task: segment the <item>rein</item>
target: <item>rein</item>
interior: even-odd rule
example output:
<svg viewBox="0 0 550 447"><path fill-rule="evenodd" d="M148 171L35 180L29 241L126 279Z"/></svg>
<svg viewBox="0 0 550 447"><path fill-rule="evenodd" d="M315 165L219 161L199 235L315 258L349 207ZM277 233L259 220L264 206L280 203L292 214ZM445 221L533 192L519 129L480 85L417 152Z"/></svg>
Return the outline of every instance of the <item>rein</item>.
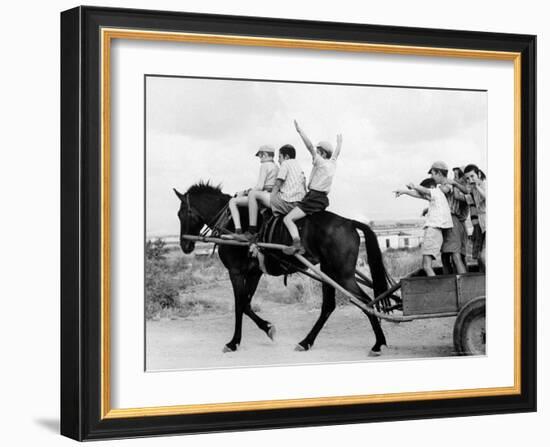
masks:
<svg viewBox="0 0 550 447"><path fill-rule="evenodd" d="M228 233L229 231L224 228L219 226L222 220L224 213L228 208L229 204L224 205L214 216L210 221L207 221L197 209L191 207L190 199L188 194L186 194L187 218L185 232L184 230L183 234L188 234L189 228L189 223L191 219L191 214L193 213L199 218L203 221L206 227L200 234L201 237L206 237L209 231L215 231L224 232Z"/></svg>

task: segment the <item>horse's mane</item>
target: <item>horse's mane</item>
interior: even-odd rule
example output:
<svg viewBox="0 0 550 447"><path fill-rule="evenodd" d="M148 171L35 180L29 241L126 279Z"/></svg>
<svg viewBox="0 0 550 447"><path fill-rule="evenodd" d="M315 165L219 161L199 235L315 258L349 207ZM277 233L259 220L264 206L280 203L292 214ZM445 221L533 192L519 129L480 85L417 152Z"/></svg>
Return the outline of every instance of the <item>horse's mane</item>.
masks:
<svg viewBox="0 0 550 447"><path fill-rule="evenodd" d="M222 184L215 185L210 182L210 180L205 181L201 180L200 181L192 185L187 191L188 194L218 194L222 193Z"/></svg>

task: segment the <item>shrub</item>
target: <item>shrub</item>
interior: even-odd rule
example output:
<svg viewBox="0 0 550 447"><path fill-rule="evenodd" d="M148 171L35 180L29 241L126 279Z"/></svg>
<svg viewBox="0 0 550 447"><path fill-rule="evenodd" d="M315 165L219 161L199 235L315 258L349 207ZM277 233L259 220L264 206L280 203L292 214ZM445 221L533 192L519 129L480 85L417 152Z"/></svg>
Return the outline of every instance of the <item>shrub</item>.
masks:
<svg viewBox="0 0 550 447"><path fill-rule="evenodd" d="M148 240L145 247L145 314L147 319L153 318L159 315L163 310L176 308L178 304L179 289L177 279L171 274L169 265L166 259L166 255L168 251L166 244L161 238L154 241Z"/></svg>
<svg viewBox="0 0 550 447"><path fill-rule="evenodd" d="M155 240L146 240L145 253L147 261L148 260L158 261L165 260L167 254L170 250L166 247L166 243L162 238L158 238Z"/></svg>

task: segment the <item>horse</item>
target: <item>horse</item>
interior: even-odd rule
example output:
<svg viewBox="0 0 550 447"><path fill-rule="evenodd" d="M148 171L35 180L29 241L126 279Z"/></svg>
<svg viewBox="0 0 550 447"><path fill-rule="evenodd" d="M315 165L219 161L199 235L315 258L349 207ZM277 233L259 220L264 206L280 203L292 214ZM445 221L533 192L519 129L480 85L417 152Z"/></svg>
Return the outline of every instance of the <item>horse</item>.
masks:
<svg viewBox="0 0 550 447"><path fill-rule="evenodd" d="M357 230L363 231L367 254L367 260L372 277L374 295L378 296L388 289L387 274L376 235L368 225L338 215L327 211L322 211L305 217L301 231L302 243L308 255L319 261L321 270L350 292L367 303L372 300L358 285L355 278L356 265L359 253L360 239ZM233 290L235 303L235 323L233 336L223 349L224 353L237 351L241 342L243 314L247 316L272 340L275 332L275 326L255 313L250 305L263 272L256 257L251 256L249 247L221 244L218 249L219 257L228 271ZM211 227L223 208L227 205L231 196L223 193L220 186L201 181L191 186L183 195L174 188L175 193L180 201L178 216L180 223L180 246L185 255L194 251L195 242L182 237L186 235L199 235L205 225ZM306 351L311 349L318 334L335 308L335 288L323 282L321 313L311 330L296 346L297 351ZM375 343L368 354L374 356L381 355L381 346L388 346L378 318L365 312L370 321L375 337ZM243 209L243 229L246 229L247 211ZM275 275L284 274L281 269Z"/></svg>

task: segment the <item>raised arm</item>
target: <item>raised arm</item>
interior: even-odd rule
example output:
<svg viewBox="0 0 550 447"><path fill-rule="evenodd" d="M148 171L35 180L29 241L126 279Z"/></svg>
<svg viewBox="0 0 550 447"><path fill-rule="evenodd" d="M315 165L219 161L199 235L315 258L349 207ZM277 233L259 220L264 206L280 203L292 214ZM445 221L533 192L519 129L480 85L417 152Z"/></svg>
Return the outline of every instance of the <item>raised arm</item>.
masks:
<svg viewBox="0 0 550 447"><path fill-rule="evenodd" d="M443 183L439 185L439 189L445 194L449 194L452 190L452 181L448 180L450 179L445 179Z"/></svg>
<svg viewBox="0 0 550 447"><path fill-rule="evenodd" d="M431 192L429 188L426 188L422 186L413 184L414 183L410 183L406 185L409 190L412 190L417 192L421 195L425 197L431 197Z"/></svg>
<svg viewBox="0 0 550 447"><path fill-rule="evenodd" d="M454 198L460 201L467 202L467 193L462 192L461 188L460 188L454 183L452 184L456 187L453 188L453 194Z"/></svg>
<svg viewBox="0 0 550 447"><path fill-rule="evenodd" d="M450 180L450 182L454 187L455 185L455 191L457 187L463 194L468 194L470 193L470 189L465 185L459 182L454 180Z"/></svg>
<svg viewBox="0 0 550 447"><path fill-rule="evenodd" d="M296 120L294 120L294 124L297 131L304 143L306 147L312 156L313 157L315 157L315 149L313 145L307 136L300 127Z"/></svg>
<svg viewBox="0 0 550 447"><path fill-rule="evenodd" d="M343 141L343 137L342 134L338 134L337 137L337 145L335 150L331 158L331 159L336 160L338 157L340 153Z"/></svg>
<svg viewBox="0 0 550 447"><path fill-rule="evenodd" d="M393 191L395 194L396 198L401 196L402 195L408 195L415 198L426 200L428 200L429 199L418 192L419 191L412 190L406 189L408 190L403 189L401 190L397 190Z"/></svg>

